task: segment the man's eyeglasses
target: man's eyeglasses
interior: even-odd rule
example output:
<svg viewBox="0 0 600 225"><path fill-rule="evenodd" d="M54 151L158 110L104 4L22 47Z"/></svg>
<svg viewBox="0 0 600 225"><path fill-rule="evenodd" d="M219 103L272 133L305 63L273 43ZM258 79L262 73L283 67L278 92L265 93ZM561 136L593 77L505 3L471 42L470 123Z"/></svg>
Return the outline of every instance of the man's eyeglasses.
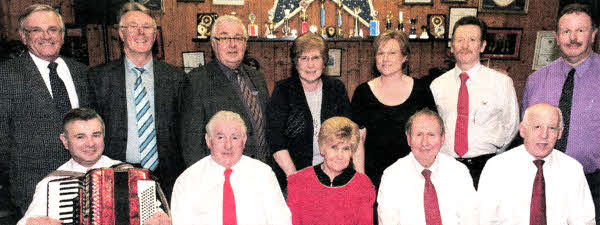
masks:
<svg viewBox="0 0 600 225"><path fill-rule="evenodd" d="M128 26L120 26L120 28L125 29L129 32L134 32L139 30L137 29L141 29L145 32L143 33L150 33L154 32L155 28L153 26L149 26L145 25L144 26L134 25L130 25Z"/></svg>
<svg viewBox="0 0 600 225"><path fill-rule="evenodd" d="M63 31L61 30L63 29L56 27L51 27L46 30L44 30L38 27L31 29L24 29L25 32L31 34L29 35L38 37L41 36L45 33L49 35L50 36L56 36Z"/></svg>
<svg viewBox="0 0 600 225"><path fill-rule="evenodd" d="M218 41L218 42L223 44L228 43L231 41L232 41L237 44L241 43L246 41L246 38L242 37L214 37L214 39Z"/></svg>

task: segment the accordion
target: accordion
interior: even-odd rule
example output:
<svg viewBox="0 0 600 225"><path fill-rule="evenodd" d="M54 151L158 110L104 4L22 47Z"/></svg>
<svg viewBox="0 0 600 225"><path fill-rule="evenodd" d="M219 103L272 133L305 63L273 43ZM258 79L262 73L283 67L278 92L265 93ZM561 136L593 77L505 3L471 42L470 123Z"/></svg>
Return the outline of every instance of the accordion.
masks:
<svg viewBox="0 0 600 225"><path fill-rule="evenodd" d="M151 176L150 172L146 169L128 168L118 168L103 168L90 170L84 176L72 176L51 180L48 184L47 216L53 218L61 220L63 224L86 225L143 224L149 220L162 206L169 215L168 203L158 184Z"/></svg>

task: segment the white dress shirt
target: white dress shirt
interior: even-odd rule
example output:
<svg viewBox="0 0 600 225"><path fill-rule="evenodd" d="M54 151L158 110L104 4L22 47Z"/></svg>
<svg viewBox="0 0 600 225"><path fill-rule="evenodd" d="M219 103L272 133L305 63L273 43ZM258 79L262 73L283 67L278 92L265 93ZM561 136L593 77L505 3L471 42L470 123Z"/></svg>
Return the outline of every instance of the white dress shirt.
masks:
<svg viewBox="0 0 600 225"><path fill-rule="evenodd" d="M242 155L241 160L231 168L233 171L230 178L235 200L237 224L262 225L282 225L291 224L291 213L285 202L276 178L273 172L269 166L257 160ZM225 168L216 163L210 155L197 162L187 169L178 177L174 187L171 201L172 211L172 221L174 225L188 224L201 225L199 224L218 225L222 224L222 209L224 174Z"/></svg>
<svg viewBox="0 0 600 225"><path fill-rule="evenodd" d="M530 205L534 180L538 169L533 162L535 158L528 153L523 145L515 148L490 159L483 169L478 188L478 192L480 200L481 224L529 224L530 214ZM547 225L568 224L572 225L595 224L593 204L590 191L581 164L572 158L557 150L553 150L544 160L543 169L545 184L546 207Z"/></svg>
<svg viewBox="0 0 600 225"><path fill-rule="evenodd" d="M518 131L519 113L517 98L512 79L508 76L479 64L465 72L470 76L466 83L469 95L468 145L468 152L462 157L470 158L504 151ZM434 80L430 87L435 100L438 111L444 122L445 130L445 142L440 151L456 158L458 156L454 151L454 143L457 112L458 94L461 84L459 76L463 71L456 67Z"/></svg>
<svg viewBox="0 0 600 225"><path fill-rule="evenodd" d="M57 69L57 73L59 77L63 82L65 86L72 108L79 108L79 102L78 97L73 80L68 67L62 58L58 57L55 61L58 64ZM36 56L29 52L29 53L33 60L39 72L40 72L49 92L50 96L52 96L52 92L50 80L49 76L50 70L47 66L51 63Z"/></svg>
<svg viewBox="0 0 600 225"><path fill-rule="evenodd" d="M51 176L43 179L37 184L35 192L32 201L27 210L24 216L17 224L20 225L24 225L29 218L40 217L47 217L47 185L49 181L60 178L62 177L57 176ZM71 158L71 159L56 169L58 170L85 173L89 170L85 167L76 162ZM101 156L100 160L89 169L109 167L122 162L112 159L106 156Z"/></svg>
<svg viewBox="0 0 600 225"><path fill-rule="evenodd" d="M394 224L415 225L425 225L424 198L424 191L425 179L421 173L424 168L417 161L412 153L398 160L384 171L377 199L379 224L384 225ZM436 190L442 224L447 225L478 225L478 214L476 193L474 188L472 179L467 168L455 159L444 154L438 154L431 168L431 180Z"/></svg>

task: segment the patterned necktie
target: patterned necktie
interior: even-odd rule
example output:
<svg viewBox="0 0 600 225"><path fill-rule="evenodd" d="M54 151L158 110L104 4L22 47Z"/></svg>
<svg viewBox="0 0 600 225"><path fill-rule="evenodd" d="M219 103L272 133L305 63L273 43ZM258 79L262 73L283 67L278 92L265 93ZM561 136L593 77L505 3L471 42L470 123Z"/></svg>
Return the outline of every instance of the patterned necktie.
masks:
<svg viewBox="0 0 600 225"><path fill-rule="evenodd" d="M562 137L555 143L555 149L565 152L566 150L569 133L570 118L573 94L575 69L573 68L569 72L562 89L562 93L559 102L559 107L562 113L564 126L563 127Z"/></svg>
<svg viewBox="0 0 600 225"><path fill-rule="evenodd" d="M543 160L535 160L534 163L537 168L537 172L535 177L532 191L532 195L530 209L530 225L546 225L546 214L545 183L542 166L543 166L544 162Z"/></svg>
<svg viewBox="0 0 600 225"><path fill-rule="evenodd" d="M136 75L136 80L134 84L134 94L135 98L134 100L136 115L136 123L138 131L138 135L139 145L138 150L140 153L142 159L140 163L142 167L154 171L158 164L158 156L156 140L155 127L153 116L153 111L151 108L149 98L147 95L147 91L142 82L142 74L146 71L142 68L137 68L137 67L132 70Z"/></svg>
<svg viewBox="0 0 600 225"><path fill-rule="evenodd" d="M66 88L64 83L58 75L57 70L58 63L54 62L50 62L48 66L49 70L50 86L51 84L52 95L57 111L62 115L64 114L72 108Z"/></svg>
<svg viewBox="0 0 600 225"><path fill-rule="evenodd" d="M264 125L264 120L263 115L258 99L258 95L252 94L250 87L248 83L240 73L238 70L235 70L236 79L241 91L243 99L249 111L251 117L253 121L254 135L256 139L257 143L257 155L262 162L266 160L265 140Z"/></svg>
<svg viewBox="0 0 600 225"><path fill-rule="evenodd" d="M424 201L425 219L427 225L442 225L440 212L435 188L431 181L430 177L431 175L431 170L425 169L421 172L425 179L424 192Z"/></svg>
<svg viewBox="0 0 600 225"><path fill-rule="evenodd" d="M467 73L464 72L460 74L461 84L459 91L457 107L457 115L455 131L455 137L454 148L456 153L461 157L468 152L468 132L469 110L469 95L466 83L469 77L468 77Z"/></svg>
<svg viewBox="0 0 600 225"><path fill-rule="evenodd" d="M226 169L224 173L225 179L223 186L223 225L236 225L237 223L236 212L235 199L230 180L230 176L232 172L232 170L230 169Z"/></svg>

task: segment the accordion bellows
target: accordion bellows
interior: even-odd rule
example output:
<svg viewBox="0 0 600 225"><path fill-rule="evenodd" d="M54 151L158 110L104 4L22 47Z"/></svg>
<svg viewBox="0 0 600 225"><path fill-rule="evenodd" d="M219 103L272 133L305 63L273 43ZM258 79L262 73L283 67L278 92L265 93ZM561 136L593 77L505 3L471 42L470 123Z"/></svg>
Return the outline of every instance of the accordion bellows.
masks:
<svg viewBox="0 0 600 225"><path fill-rule="evenodd" d="M168 206L163 196L161 203L157 203L157 191L162 195L159 185L152 179L149 171L145 169L127 168L129 169L102 168L90 170L83 177L71 177L55 179L48 183L48 216L61 220L66 224L97 225L129 224L134 225L142 224L158 211L161 204L168 211Z"/></svg>

